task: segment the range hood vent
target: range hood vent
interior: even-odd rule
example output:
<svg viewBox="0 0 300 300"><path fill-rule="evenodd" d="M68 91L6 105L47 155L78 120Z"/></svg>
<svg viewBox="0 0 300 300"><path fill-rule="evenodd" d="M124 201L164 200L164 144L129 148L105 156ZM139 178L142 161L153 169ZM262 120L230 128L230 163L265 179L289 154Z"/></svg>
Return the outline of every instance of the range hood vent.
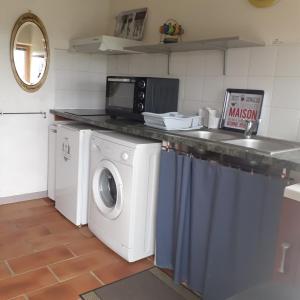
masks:
<svg viewBox="0 0 300 300"><path fill-rule="evenodd" d="M133 53L137 53L137 51L127 50L123 48L128 47L141 46L143 43L139 41L131 40L112 36L102 35L101 36L89 37L91 38L75 39L70 41L70 50L73 51L85 53L98 53L100 52L108 54L116 54Z"/></svg>

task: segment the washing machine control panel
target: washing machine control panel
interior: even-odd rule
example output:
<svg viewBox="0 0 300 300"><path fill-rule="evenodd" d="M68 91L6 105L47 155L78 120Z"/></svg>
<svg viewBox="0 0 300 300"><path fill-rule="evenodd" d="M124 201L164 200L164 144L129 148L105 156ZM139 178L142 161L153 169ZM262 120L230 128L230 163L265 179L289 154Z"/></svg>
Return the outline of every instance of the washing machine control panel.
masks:
<svg viewBox="0 0 300 300"><path fill-rule="evenodd" d="M92 138L91 147L92 152L96 152L100 154L101 154L102 159L108 159L111 161L119 162L128 165L132 165L133 160L134 150L130 148L125 146L117 145L111 143L103 140L99 140L94 138Z"/></svg>

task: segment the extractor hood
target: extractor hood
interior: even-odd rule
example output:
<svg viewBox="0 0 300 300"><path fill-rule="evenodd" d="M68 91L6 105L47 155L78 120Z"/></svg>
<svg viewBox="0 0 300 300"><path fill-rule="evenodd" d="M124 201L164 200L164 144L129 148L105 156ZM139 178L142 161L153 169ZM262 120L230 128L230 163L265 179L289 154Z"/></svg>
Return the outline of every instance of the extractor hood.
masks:
<svg viewBox="0 0 300 300"><path fill-rule="evenodd" d="M136 51L126 50L123 48L127 47L131 47L138 46L143 44L142 42L128 39L105 35L91 37L90 38L76 39L70 41L70 50L73 51L87 53L98 53L100 52L108 54L136 53Z"/></svg>

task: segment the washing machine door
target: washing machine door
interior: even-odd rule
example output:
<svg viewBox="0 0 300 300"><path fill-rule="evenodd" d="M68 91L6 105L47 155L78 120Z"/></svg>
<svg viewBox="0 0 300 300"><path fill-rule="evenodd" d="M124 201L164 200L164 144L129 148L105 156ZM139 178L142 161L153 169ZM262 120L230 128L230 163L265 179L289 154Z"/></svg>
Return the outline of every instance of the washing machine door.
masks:
<svg viewBox="0 0 300 300"><path fill-rule="evenodd" d="M102 214L106 217L110 219L116 219L120 214L122 210L123 204L122 190L123 188L121 177L116 166L112 162L107 160L103 160L99 165L94 174L92 182L93 198L98 208Z"/></svg>

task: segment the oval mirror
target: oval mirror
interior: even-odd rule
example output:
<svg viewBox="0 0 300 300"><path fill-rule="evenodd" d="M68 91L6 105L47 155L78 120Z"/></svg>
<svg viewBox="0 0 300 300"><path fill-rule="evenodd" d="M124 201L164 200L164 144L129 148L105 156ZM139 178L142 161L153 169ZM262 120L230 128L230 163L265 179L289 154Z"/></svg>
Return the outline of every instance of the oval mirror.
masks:
<svg viewBox="0 0 300 300"><path fill-rule="evenodd" d="M47 76L49 64L49 43L47 33L43 24L37 16L31 13L26 13L19 18L15 24L12 32L10 46L10 53L12 69L15 77L19 85L26 91L33 92L39 89L43 84Z"/></svg>

